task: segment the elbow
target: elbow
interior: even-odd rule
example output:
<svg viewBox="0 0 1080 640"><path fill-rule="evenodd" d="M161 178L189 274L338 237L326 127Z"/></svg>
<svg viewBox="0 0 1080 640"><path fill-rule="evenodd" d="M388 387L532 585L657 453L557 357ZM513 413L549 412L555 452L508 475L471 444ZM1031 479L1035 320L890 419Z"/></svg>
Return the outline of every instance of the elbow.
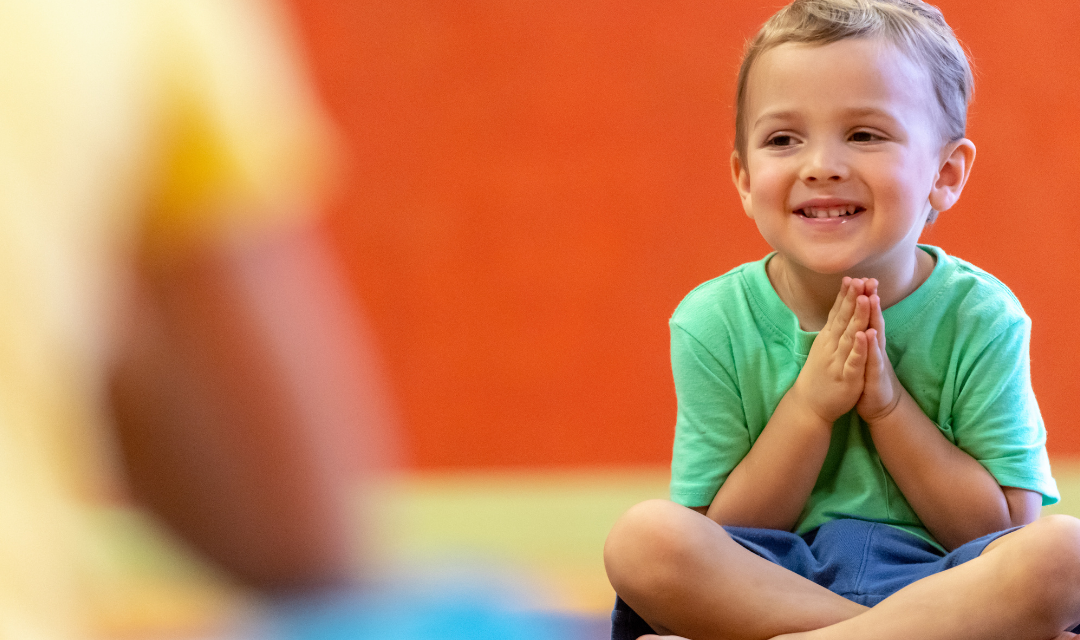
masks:
<svg viewBox="0 0 1080 640"><path fill-rule="evenodd" d="M1014 519L1019 516L1026 517L1026 514L1015 513L1008 508L1007 501L1003 499L999 503L968 511L964 514L954 518L949 518L947 523L941 522L945 526L929 531L943 548L950 552L966 543L984 536L1027 523L1029 522L1018 522Z"/></svg>
<svg viewBox="0 0 1080 640"><path fill-rule="evenodd" d="M1042 495L1037 492L1014 487L1001 487L1007 507L1009 526L1021 526L1030 524L1040 517L1042 502Z"/></svg>

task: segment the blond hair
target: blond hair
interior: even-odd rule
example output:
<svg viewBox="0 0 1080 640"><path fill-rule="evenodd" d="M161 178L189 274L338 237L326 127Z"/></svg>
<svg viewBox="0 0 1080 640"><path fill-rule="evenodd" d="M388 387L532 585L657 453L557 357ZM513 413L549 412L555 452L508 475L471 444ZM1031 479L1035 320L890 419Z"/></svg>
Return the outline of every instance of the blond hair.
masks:
<svg viewBox="0 0 1080 640"><path fill-rule="evenodd" d="M748 145L745 119L748 74L753 64L761 54L784 43L825 44L855 37L883 37L909 56L926 70L942 113L943 142L959 140L965 136L967 109L973 89L973 77L966 53L937 8L919 0L795 0L771 17L747 45L738 77L736 100L736 131L735 146L740 158L745 159Z"/></svg>

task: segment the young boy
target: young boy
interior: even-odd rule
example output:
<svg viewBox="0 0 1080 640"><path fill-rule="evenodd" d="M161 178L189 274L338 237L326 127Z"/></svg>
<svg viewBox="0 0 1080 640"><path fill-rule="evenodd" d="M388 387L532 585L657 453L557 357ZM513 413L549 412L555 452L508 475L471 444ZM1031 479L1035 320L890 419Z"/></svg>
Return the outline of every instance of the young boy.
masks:
<svg viewBox="0 0 1080 640"><path fill-rule="evenodd" d="M1066 631L1080 623L1080 521L1066 517L1038 518L1040 507L1058 500L1045 451L1045 431L1030 384L1028 357L1029 320L1012 294L994 277L933 247L916 244L925 223L957 202L972 166L976 147L963 136L972 80L965 54L937 9L917 0L797 0L769 20L749 46L739 75L733 178L744 208L775 252L696 288L671 318L673 368L679 404L672 468L671 501L652 501L635 506L615 524L604 549L608 576L619 595L612 637L619 640L657 631L695 639L848 638L1045 640L1076 637Z"/></svg>

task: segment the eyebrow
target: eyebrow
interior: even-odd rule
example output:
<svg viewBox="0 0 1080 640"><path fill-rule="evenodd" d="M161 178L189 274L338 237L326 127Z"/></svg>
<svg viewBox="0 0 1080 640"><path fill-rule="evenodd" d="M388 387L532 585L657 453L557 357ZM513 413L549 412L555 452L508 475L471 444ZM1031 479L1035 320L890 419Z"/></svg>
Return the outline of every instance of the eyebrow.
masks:
<svg viewBox="0 0 1080 640"><path fill-rule="evenodd" d="M875 107L861 107L857 108L851 108L844 111L844 115L855 116L880 116L895 120L895 116L890 111Z"/></svg>
<svg viewBox="0 0 1080 640"><path fill-rule="evenodd" d="M843 115L849 117L872 116L880 116L895 121L896 117L889 111L876 107L854 107L843 110ZM769 112L765 113L752 123L751 128L756 127L764 121L776 119L781 120L801 116L797 110L780 110L782 111Z"/></svg>
<svg viewBox="0 0 1080 640"><path fill-rule="evenodd" d="M777 120L789 119L790 117L798 115L798 111L788 110L784 111L768 112L764 114L752 123L751 128L756 127L764 121L776 119Z"/></svg>

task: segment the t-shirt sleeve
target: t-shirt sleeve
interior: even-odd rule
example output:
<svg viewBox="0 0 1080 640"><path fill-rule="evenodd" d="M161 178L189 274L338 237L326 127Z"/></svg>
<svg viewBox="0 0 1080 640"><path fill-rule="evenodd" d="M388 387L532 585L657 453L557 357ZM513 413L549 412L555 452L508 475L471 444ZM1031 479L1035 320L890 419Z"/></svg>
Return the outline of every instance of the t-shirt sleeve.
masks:
<svg viewBox="0 0 1080 640"><path fill-rule="evenodd" d="M1030 321L1024 317L1011 323L971 357L965 369L954 407L952 430L956 445L975 458L993 475L1000 485L1020 488L1042 493L1044 506L1059 501L1058 489L1051 474L1046 448L1046 432L1031 384L1029 354Z"/></svg>
<svg viewBox="0 0 1080 640"><path fill-rule="evenodd" d="M673 451L670 496L673 501L688 507L708 506L732 470L749 451L751 444L738 387L731 363L726 363L713 352L721 352L716 346L712 351L674 320L670 323L672 367L678 403L678 408Z"/></svg>

